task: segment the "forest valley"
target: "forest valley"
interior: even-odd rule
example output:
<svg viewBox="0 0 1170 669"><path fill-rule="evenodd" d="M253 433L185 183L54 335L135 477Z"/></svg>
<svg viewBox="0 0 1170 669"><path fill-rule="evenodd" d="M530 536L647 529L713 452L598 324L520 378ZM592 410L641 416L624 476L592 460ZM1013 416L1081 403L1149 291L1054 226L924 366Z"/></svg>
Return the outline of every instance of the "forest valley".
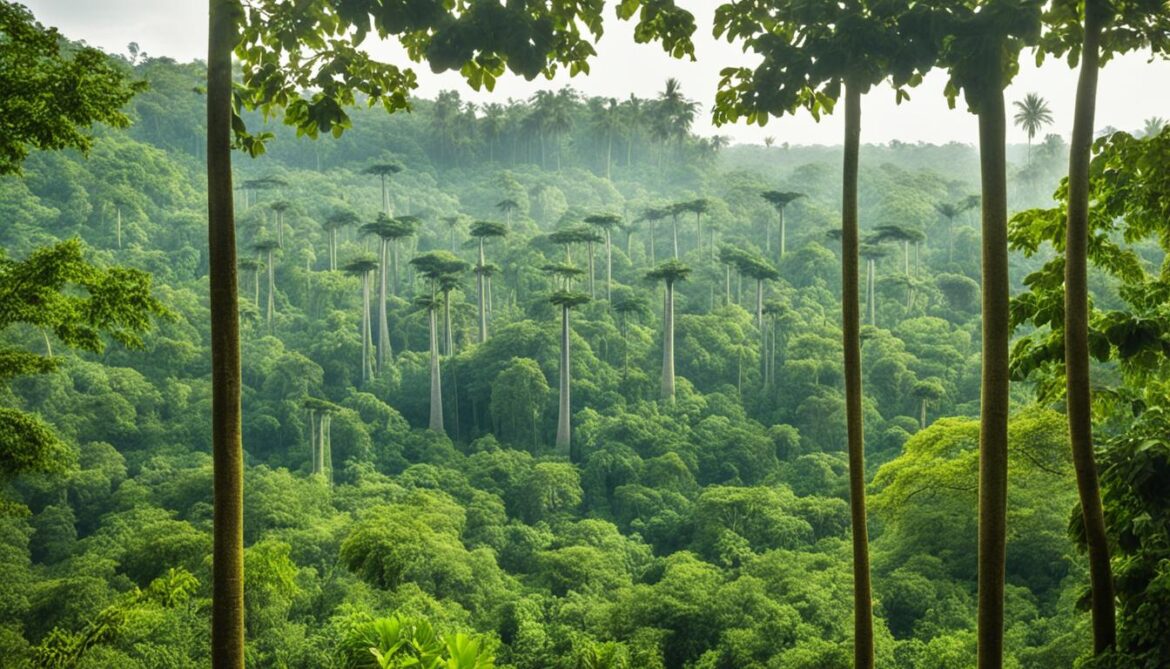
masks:
<svg viewBox="0 0 1170 669"><path fill-rule="evenodd" d="M842 354L842 148L785 141L737 146L691 133L700 95L670 79L660 91L619 100L583 97L571 87L477 107L453 91L409 100L409 114L357 106L343 135L313 141L246 108L241 118L267 135L263 155L234 161L242 411L245 660L253 667L737 668L848 669L855 661L846 367ZM212 650L212 354L206 170L207 66L137 53L108 63L144 87L122 107L126 122L95 126L89 150L31 151L0 181L0 665L18 667L208 667ZM1159 121L1097 138L1091 166L1088 345L1093 358L1093 429L1117 603L1116 655L1094 656L1086 540L1069 438L1063 357L1065 205L1070 145L1046 131L1047 102L1031 98L1016 105L1037 141L1007 147L1012 348L1007 463L1003 667L1170 667L1170 264L1170 131ZM977 653L982 326L980 152L974 144L861 144L857 189L859 358L876 666L921 669L975 668Z"/></svg>

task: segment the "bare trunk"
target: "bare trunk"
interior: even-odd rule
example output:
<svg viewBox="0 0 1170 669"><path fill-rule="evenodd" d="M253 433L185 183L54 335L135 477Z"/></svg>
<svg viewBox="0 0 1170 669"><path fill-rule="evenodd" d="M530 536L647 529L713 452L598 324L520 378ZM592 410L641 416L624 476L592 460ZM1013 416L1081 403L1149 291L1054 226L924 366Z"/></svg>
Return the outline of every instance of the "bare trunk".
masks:
<svg viewBox="0 0 1170 669"><path fill-rule="evenodd" d="M371 315L371 294L369 276L369 272L362 274L362 288L363 310L361 326L362 330L362 380L363 384L370 380L373 375L371 356L372 340Z"/></svg>
<svg viewBox="0 0 1170 669"><path fill-rule="evenodd" d="M1095 653L1099 655L1116 644L1115 600L1109 549L1093 447L1091 388L1088 341L1087 249L1089 221L1089 177L1103 14L1108 11L1101 0L1087 0L1085 30L1071 144L1068 189L1069 196L1066 240L1065 287L1065 354L1069 434L1088 551L1092 601L1091 606Z"/></svg>
<svg viewBox="0 0 1170 669"><path fill-rule="evenodd" d="M238 39L236 28L239 6L229 0L209 0L209 31L207 93L207 152L212 381L213 517L211 660L213 669L243 669L244 661L243 539L243 460L241 439L240 362L236 249L231 166L232 72L231 55Z"/></svg>
<svg viewBox="0 0 1170 669"><path fill-rule="evenodd" d="M982 311L983 315L980 438L978 586L978 669L1001 669L1003 662L1004 588L1005 582L1009 376L1009 339L1010 335L1005 138L1006 122L1003 90L999 86L1002 64L999 51L995 51L983 66L986 80L991 83L983 93L978 112L982 190Z"/></svg>
<svg viewBox="0 0 1170 669"><path fill-rule="evenodd" d="M312 409L308 411L310 422L309 434L310 440L310 461L311 473L316 474L316 469L318 445L317 432L316 411Z"/></svg>
<svg viewBox="0 0 1170 669"><path fill-rule="evenodd" d="M612 285L612 252L611 231L607 228L605 231L606 268L606 297L607 301L611 301Z"/></svg>
<svg viewBox="0 0 1170 669"><path fill-rule="evenodd" d="M435 310L432 306L428 311L430 338L430 375L431 379L430 398L430 410L429 429L435 432L445 434L443 415L440 364L438 345L437 320Z"/></svg>
<svg viewBox="0 0 1170 669"><path fill-rule="evenodd" d="M779 218L779 259L782 260L786 251L786 226L784 213L784 208L781 206L778 210Z"/></svg>
<svg viewBox="0 0 1170 669"><path fill-rule="evenodd" d="M266 319L268 330L272 331L274 312L274 289L275 285L274 272L274 255L271 249L267 253L267 269L268 287L266 311Z"/></svg>
<svg viewBox="0 0 1170 669"><path fill-rule="evenodd" d="M385 369L388 360L392 359L392 352L389 334L387 310L387 272L389 264L388 259L388 240L381 240L378 296L378 331L377 354L377 372L382 373Z"/></svg>
<svg viewBox="0 0 1170 669"><path fill-rule="evenodd" d="M673 292L673 283L667 280L665 288L664 305L663 359L662 382L662 399L669 404L673 404L675 399L674 339Z"/></svg>
<svg viewBox="0 0 1170 669"><path fill-rule="evenodd" d="M486 298L486 286L484 242L481 236L479 239L479 265L477 275L477 288L479 319L479 339L480 343L486 342L488 336L487 327Z"/></svg>
<svg viewBox="0 0 1170 669"><path fill-rule="evenodd" d="M558 425L555 445L558 453L571 454L571 436L570 413L571 409L570 392L570 349L569 310L568 306L562 306L561 350L560 363L559 394Z"/></svg>
<svg viewBox="0 0 1170 669"><path fill-rule="evenodd" d="M845 135L842 207L842 264L843 280L842 307L844 363L846 395L847 448L849 461L849 479L852 538L854 598L854 669L873 669L875 660L865 485L863 408L858 287L859 263L859 238L857 193L861 119L860 92L856 86L847 83L845 91Z"/></svg>
<svg viewBox="0 0 1170 669"><path fill-rule="evenodd" d="M587 242L587 247L588 259L589 285L590 299L596 299L595 284L595 261L594 242Z"/></svg>

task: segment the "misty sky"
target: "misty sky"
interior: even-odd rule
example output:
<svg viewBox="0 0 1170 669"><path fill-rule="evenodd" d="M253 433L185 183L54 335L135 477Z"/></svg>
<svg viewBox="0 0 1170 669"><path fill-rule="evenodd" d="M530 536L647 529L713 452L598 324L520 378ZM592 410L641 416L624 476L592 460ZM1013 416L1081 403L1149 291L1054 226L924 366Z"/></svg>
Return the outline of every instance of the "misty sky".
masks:
<svg viewBox="0 0 1170 669"><path fill-rule="evenodd" d="M630 26L612 18L612 6L607 6L606 34L599 43L591 74L570 79L565 73L552 82L542 79L530 82L511 76L499 82L494 93L473 93L456 73L432 74L427 66L414 66L421 82L417 94L429 98L441 89L456 88L467 98L478 102L527 97L540 88L558 88L569 82L586 94L622 98L634 93L646 98L659 92L666 77L678 77L686 94L704 105L695 129L701 135L724 134L741 143L760 143L765 135L792 144L839 144L841 116L825 118L818 124L805 115L774 120L762 129L741 124L714 128L709 115L720 68L753 62L735 46L710 36L715 0L678 0L695 14L699 28L696 38L697 62L676 61L664 55L657 45L634 45ZM206 3L198 0L24 0L41 22L58 27L67 36L113 52L125 52L127 43L134 41L149 55L168 56L183 61L206 57ZM908 141L975 143L975 118L961 109L949 110L942 92L945 76L937 71L912 93L912 101L897 106L889 88L877 89L863 100L863 142ZM1139 54L1115 60L1102 72L1096 125L1131 130L1141 127L1143 120L1154 115L1170 119L1170 61L1148 62L1148 55ZM1076 76L1063 62L1050 61L1040 70L1034 66L1031 55L1025 55L1024 69L1006 94L1009 103L1035 91L1049 100L1055 124L1046 131L1069 135ZM409 63L396 44L369 42L373 55L405 66ZM1026 142L1025 133L1012 127L1008 141Z"/></svg>

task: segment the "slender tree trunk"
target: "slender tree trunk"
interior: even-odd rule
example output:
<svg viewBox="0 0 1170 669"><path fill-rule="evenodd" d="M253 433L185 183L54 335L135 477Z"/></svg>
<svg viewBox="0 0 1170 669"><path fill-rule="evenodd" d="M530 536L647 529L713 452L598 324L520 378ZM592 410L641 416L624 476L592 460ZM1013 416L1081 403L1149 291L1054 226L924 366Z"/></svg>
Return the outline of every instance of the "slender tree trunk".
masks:
<svg viewBox="0 0 1170 669"><path fill-rule="evenodd" d="M920 429L925 429L927 424L927 398L921 398L920 403L920 414L919 418L920 422Z"/></svg>
<svg viewBox="0 0 1170 669"><path fill-rule="evenodd" d="M486 342L488 336L487 327L486 296L486 287L484 243L483 237L480 237L478 246L479 254L479 262L478 271L476 276L479 318L479 339L480 343Z"/></svg>
<svg viewBox="0 0 1170 669"><path fill-rule="evenodd" d="M321 448L323 463L323 473L325 474L327 483L332 487L333 481L333 465L331 449L331 414L327 412L322 416L322 420L324 427L323 442Z"/></svg>
<svg viewBox="0 0 1170 669"><path fill-rule="evenodd" d="M313 473L321 476L325 476L325 445L327 442L327 437L328 427L326 419L329 413L323 412L320 418L318 426L319 433L317 441L317 447L313 468Z"/></svg>
<svg viewBox="0 0 1170 669"><path fill-rule="evenodd" d="M268 286L266 312L267 327L270 332L272 331L274 314L274 292L275 286L274 269L274 257L273 250L270 249L267 253L267 268Z"/></svg>
<svg viewBox="0 0 1170 669"><path fill-rule="evenodd" d="M783 207L778 208L779 220L779 259L782 260L786 251L786 233L785 212Z"/></svg>
<svg viewBox="0 0 1170 669"><path fill-rule="evenodd" d="M843 176L842 215L843 283L842 302L843 340L846 401L847 447L849 461L850 501L852 538L854 598L854 668L859 669L872 669L875 663L871 584L865 490L864 440L858 286L859 274L858 181L861 119L860 92L857 86L847 83L845 90L845 137Z"/></svg>
<svg viewBox="0 0 1170 669"><path fill-rule="evenodd" d="M611 230L607 228L605 232L606 270L606 297L607 301L611 301L612 285L612 251Z"/></svg>
<svg viewBox="0 0 1170 669"><path fill-rule="evenodd" d="M677 215L672 217L672 233L673 255L674 259L678 260L679 256L678 227Z"/></svg>
<svg viewBox="0 0 1170 669"><path fill-rule="evenodd" d="M116 241L118 249L122 249L122 222L121 205L116 206Z"/></svg>
<svg viewBox="0 0 1170 669"><path fill-rule="evenodd" d="M396 297L401 296L400 281L399 250L399 240L395 238L392 242L392 262L393 292Z"/></svg>
<svg viewBox="0 0 1170 669"><path fill-rule="evenodd" d="M731 302L731 265L729 264L725 266L725 306L730 306Z"/></svg>
<svg viewBox="0 0 1170 669"><path fill-rule="evenodd" d="M666 281L665 286L664 304L663 351L663 363L661 389L663 401L673 405L675 398L674 340L673 282Z"/></svg>
<svg viewBox="0 0 1170 669"><path fill-rule="evenodd" d="M649 240L650 244L651 266L657 265L656 259L655 240L655 224L652 220L650 227L650 238Z"/></svg>
<svg viewBox="0 0 1170 669"><path fill-rule="evenodd" d="M987 88L982 93L978 112L982 193L982 351L983 357L981 387L979 507L978 592L978 669L998 669L1002 668L1006 539L1007 465L1009 390L1009 340L1010 334L1005 137L1006 125L1004 95L1000 86L1002 62L999 49L988 49L992 53L983 65Z"/></svg>
<svg viewBox="0 0 1170 669"><path fill-rule="evenodd" d="M383 212L388 216L390 215L389 202L386 180L386 174L380 175L381 181L381 189Z"/></svg>
<svg viewBox="0 0 1170 669"><path fill-rule="evenodd" d="M696 212L696 226L697 230L696 243L697 257L702 258L702 250L703 233L701 217L701 212Z"/></svg>
<svg viewBox="0 0 1170 669"><path fill-rule="evenodd" d="M606 169L606 179L611 181L612 152L613 144L613 137L612 132L609 132L607 140Z"/></svg>
<svg viewBox="0 0 1170 669"><path fill-rule="evenodd" d="M388 326L387 305L387 271L389 267L389 241L381 238L378 296L378 331L377 354L377 370L380 375L385 369L388 360L393 359Z"/></svg>
<svg viewBox="0 0 1170 669"><path fill-rule="evenodd" d="M243 669L244 663L243 533L243 460L241 439L240 362L236 251L231 162L231 139L232 53L237 41L236 23L241 9L233 0L209 0L209 32L207 90L207 153L212 381L213 521L211 660L213 669Z"/></svg>
<svg viewBox="0 0 1170 669"><path fill-rule="evenodd" d="M361 325L362 329L362 380L363 384L369 381L373 375L371 360L372 337L371 318L371 295L369 273L362 274L363 313Z"/></svg>
<svg viewBox="0 0 1170 669"><path fill-rule="evenodd" d="M329 243L329 247L328 251L329 255L329 267L330 271L336 271L336 266L337 232L336 228L331 228L328 233Z"/></svg>
<svg viewBox="0 0 1170 669"><path fill-rule="evenodd" d="M316 473L317 450L318 446L317 437L317 430L316 411L310 408L308 411L310 422L309 437L310 435L310 461L311 473Z"/></svg>
<svg viewBox="0 0 1170 669"><path fill-rule="evenodd" d="M1091 391L1088 340L1087 252L1089 220L1089 181L1102 25L1109 10L1103 0L1088 0L1085 4L1085 30L1070 152L1065 275L1065 356L1069 434L1088 551L1092 600L1091 607L1095 654L1099 655L1116 644L1115 601L1109 549L1093 447Z"/></svg>
<svg viewBox="0 0 1170 669"><path fill-rule="evenodd" d="M757 279L756 301L755 310L757 328L761 333L763 330L763 279Z"/></svg>
<svg viewBox="0 0 1170 669"><path fill-rule="evenodd" d="M590 299L596 299L595 284L595 255L593 242L588 242L587 245L588 261L589 283Z"/></svg>
<svg viewBox="0 0 1170 669"><path fill-rule="evenodd" d="M444 328L446 355L450 356L454 354L454 341L452 327L450 307L450 292L444 292Z"/></svg>
<svg viewBox="0 0 1170 669"><path fill-rule="evenodd" d="M259 270L258 266L253 272L254 294L254 301L257 307L257 311L259 309L260 283Z"/></svg>
<svg viewBox="0 0 1170 669"><path fill-rule="evenodd" d="M558 424L555 445L558 453L571 453L571 437L570 414L571 409L570 392L570 347L569 324L569 307L562 305L561 351L560 362Z"/></svg>
<svg viewBox="0 0 1170 669"><path fill-rule="evenodd" d="M430 399L430 409L429 430L445 434L443 415L440 364L438 347L437 320L433 305L428 311L430 338L430 374L431 378Z"/></svg>

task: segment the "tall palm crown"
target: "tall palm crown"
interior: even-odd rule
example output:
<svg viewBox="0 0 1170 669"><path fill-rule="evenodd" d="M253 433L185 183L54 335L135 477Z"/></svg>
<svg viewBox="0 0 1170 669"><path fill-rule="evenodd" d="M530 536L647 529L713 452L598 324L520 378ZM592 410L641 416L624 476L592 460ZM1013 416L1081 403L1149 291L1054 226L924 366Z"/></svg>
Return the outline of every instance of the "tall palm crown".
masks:
<svg viewBox="0 0 1170 669"><path fill-rule="evenodd" d="M1017 101L1013 103L1017 111L1014 117L1015 124L1026 132L1030 143L1034 138L1044 127L1053 123L1051 112L1047 100L1035 93L1028 93L1022 101Z"/></svg>
<svg viewBox="0 0 1170 669"><path fill-rule="evenodd" d="M687 278L692 271L690 267L679 261L671 259L646 272L645 277L649 280L658 281L662 281L668 285L672 285Z"/></svg>

